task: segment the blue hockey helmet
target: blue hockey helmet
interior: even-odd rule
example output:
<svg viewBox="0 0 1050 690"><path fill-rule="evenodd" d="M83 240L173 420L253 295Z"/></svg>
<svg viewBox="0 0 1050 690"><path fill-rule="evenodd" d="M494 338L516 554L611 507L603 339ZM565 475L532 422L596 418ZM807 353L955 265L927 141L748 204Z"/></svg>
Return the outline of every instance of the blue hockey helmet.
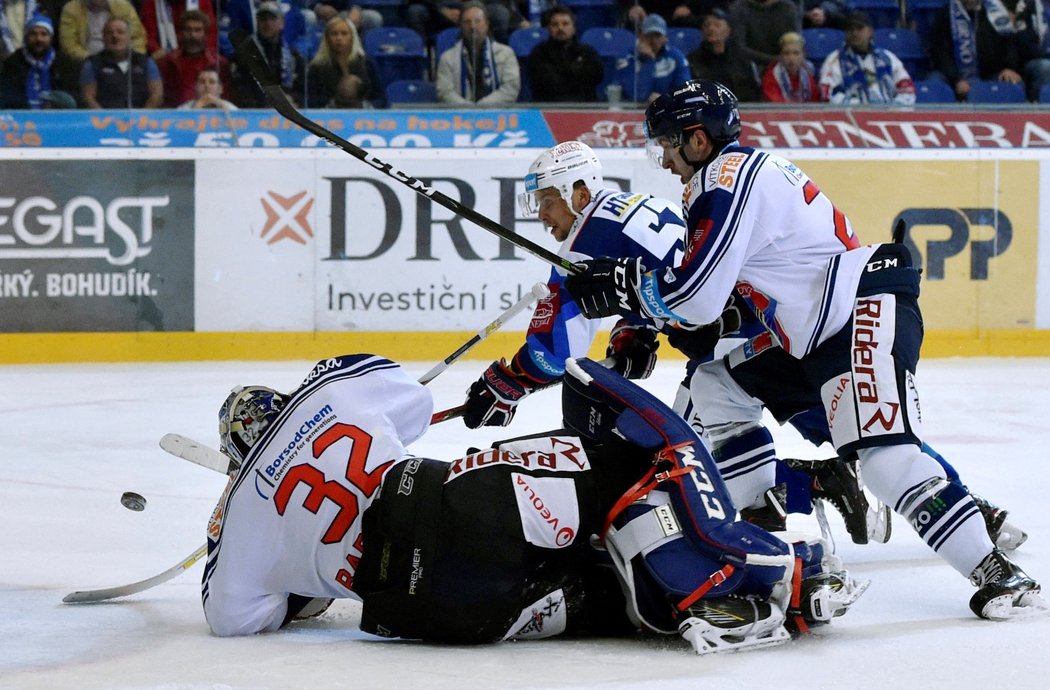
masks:
<svg viewBox="0 0 1050 690"><path fill-rule="evenodd" d="M278 416L286 402L286 397L272 389L261 386L237 387L233 389L220 408L218 415L220 440L220 448L239 468L251 449Z"/></svg>
<svg viewBox="0 0 1050 690"><path fill-rule="evenodd" d="M644 127L650 156L658 166L662 168L664 147L678 148L683 145L685 138L682 134L697 128L702 128L716 145L716 151L740 136L741 124L736 97L729 88L716 81L698 79L689 81L679 88L658 97L646 109Z"/></svg>

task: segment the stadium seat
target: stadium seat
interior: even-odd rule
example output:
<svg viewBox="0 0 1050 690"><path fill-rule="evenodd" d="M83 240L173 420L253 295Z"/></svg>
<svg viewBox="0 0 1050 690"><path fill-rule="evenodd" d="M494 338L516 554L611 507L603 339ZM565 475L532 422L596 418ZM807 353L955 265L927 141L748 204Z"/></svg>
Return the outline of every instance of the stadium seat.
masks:
<svg viewBox="0 0 1050 690"><path fill-rule="evenodd" d="M635 46L635 35L627 29L606 27L597 27L586 30L581 37L581 42L595 48L602 60L604 73L603 79L597 88L597 97L601 100L605 100L605 87L616 79L616 65L617 61L633 53Z"/></svg>
<svg viewBox="0 0 1050 690"><path fill-rule="evenodd" d="M562 0L563 4L572 10L576 18L576 29L578 36L590 28L616 25L618 19L618 15L616 0Z"/></svg>
<svg viewBox="0 0 1050 690"><path fill-rule="evenodd" d="M396 80L388 84L385 91L388 101L392 104L398 104L405 103L416 104L437 103L435 84L426 80Z"/></svg>
<svg viewBox="0 0 1050 690"><path fill-rule="evenodd" d="M951 104L956 103L956 97L952 87L940 79L931 79L929 80L919 80L914 82L916 93L916 102L920 104L933 104L940 103Z"/></svg>
<svg viewBox="0 0 1050 690"><path fill-rule="evenodd" d="M818 71L828 55L842 46L846 37L842 30L827 28L809 28L803 29L802 34L805 41L805 51L808 58Z"/></svg>
<svg viewBox="0 0 1050 690"><path fill-rule="evenodd" d="M699 47L702 40L702 33L699 29L690 27L671 27L668 31L668 40L669 44L681 51L684 55L688 55Z"/></svg>
<svg viewBox="0 0 1050 690"><path fill-rule="evenodd" d="M1039 104L1050 104L1050 84L1047 84L1041 87L1039 95Z"/></svg>
<svg viewBox="0 0 1050 690"><path fill-rule="evenodd" d="M357 4L366 9L371 9L379 12L383 19L383 26L404 26L404 19L401 14L403 5L405 5L404 0L358 0Z"/></svg>
<svg viewBox="0 0 1050 690"><path fill-rule="evenodd" d="M537 45L547 39L549 35L545 29L533 27L515 29L508 37L508 44L513 49L515 54L520 60L527 57Z"/></svg>
<svg viewBox="0 0 1050 690"><path fill-rule="evenodd" d="M365 53L375 61L383 82L388 84L394 81L420 79L424 78L424 74L427 63L425 50L422 37L411 29L400 27L380 27L367 32L363 39Z"/></svg>
<svg viewBox="0 0 1050 690"><path fill-rule="evenodd" d="M1014 104L1026 102L1025 90L1023 85L1000 81L991 81L975 80L970 82L970 89L967 99L968 103L997 104Z"/></svg>
<svg viewBox="0 0 1050 690"><path fill-rule="evenodd" d="M459 27L449 27L437 33L434 38L435 59L440 59L441 54L452 47L461 38L461 31Z"/></svg>
<svg viewBox="0 0 1050 690"><path fill-rule="evenodd" d="M870 17L874 28L890 28L900 26L900 7L899 0L849 0L847 4L851 11L862 11Z"/></svg>
<svg viewBox="0 0 1050 690"><path fill-rule="evenodd" d="M913 30L902 28L879 28L874 31L874 44L895 54L903 63L914 81L925 77L928 71L929 60L922 47L919 35Z"/></svg>

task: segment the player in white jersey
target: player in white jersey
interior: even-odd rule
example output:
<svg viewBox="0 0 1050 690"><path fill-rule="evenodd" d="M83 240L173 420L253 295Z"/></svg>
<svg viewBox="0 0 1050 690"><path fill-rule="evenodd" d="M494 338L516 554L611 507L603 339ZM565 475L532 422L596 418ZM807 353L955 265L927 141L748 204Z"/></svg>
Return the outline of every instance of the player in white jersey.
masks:
<svg viewBox="0 0 1050 690"><path fill-rule="evenodd" d="M374 355L348 355L319 362L296 391L287 396L260 386L235 389L220 410L221 446L237 467L207 527L209 551L202 587L203 610L214 633L225 636L273 631L344 596L363 600L361 629L383 636L465 643L550 636L565 632L610 634L639 628L684 636L699 653L775 644L846 611L867 587L854 582L819 540L782 540L753 525L736 520L732 502L698 436L667 407L620 376L587 359L567 361L563 398L564 429L506 441L451 462L410 457L405 448L425 432L433 408L429 392L392 362Z"/></svg>
<svg viewBox="0 0 1050 690"><path fill-rule="evenodd" d="M566 141L541 153L531 165L519 201L523 214L536 216L560 243L558 254L574 261L605 255L639 258L649 266L677 265L683 255L684 222L677 204L645 194L636 194L605 187L601 163L593 151L580 141ZM527 394L562 377L566 359L586 355L598 331L599 322L584 318L564 287L565 271L555 266L547 283L551 294L537 305L524 343L510 361L494 361L468 391L464 421L469 428L509 425L518 404ZM614 325L607 354L614 359L613 369L629 378L646 378L655 364L657 327L650 323L625 319Z"/></svg>
<svg viewBox="0 0 1050 690"><path fill-rule="evenodd" d="M739 145L740 120L735 96L721 84L698 79L651 103L645 115L650 150L683 182L688 235L685 260L677 268L646 271L638 260L604 258L583 262L585 270L566 281L583 314L595 318L621 313L701 325L717 318L734 288L769 332L768 345L777 345L799 362L800 379L782 384L819 392L832 442L840 456L857 453L868 489L905 518L937 553L978 587L969 604L976 615L986 618L1008 618L1021 607L1043 605L1038 585L991 543L977 505L961 485L948 481L943 467L922 450L918 397L913 378L922 338L922 322L918 304L919 276L901 244L859 246L848 220L798 167L779 156ZM752 406L752 399L729 401L730 405Z"/></svg>

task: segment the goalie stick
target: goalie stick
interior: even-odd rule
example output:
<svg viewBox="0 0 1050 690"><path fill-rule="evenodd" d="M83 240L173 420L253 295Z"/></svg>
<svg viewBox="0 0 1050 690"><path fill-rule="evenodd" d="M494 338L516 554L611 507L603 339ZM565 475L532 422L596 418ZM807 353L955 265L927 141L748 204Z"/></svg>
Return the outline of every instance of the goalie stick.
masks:
<svg viewBox="0 0 1050 690"><path fill-rule="evenodd" d="M579 273L579 269L569 260L519 235L473 209L466 206L408 174L379 159L370 153L314 122L297 109L282 89L278 80L269 67L255 42L241 31L241 36L231 35L239 61L245 65L274 108L284 117L310 133L333 144L342 150L458 215L556 267L560 267L570 274Z"/></svg>
<svg viewBox="0 0 1050 690"><path fill-rule="evenodd" d="M172 579L194 565L199 560L207 554L207 544L200 547L180 562L163 572L146 579L134 583L101 589L76 591L67 595L62 599L63 603L94 603L131 595L151 588Z"/></svg>

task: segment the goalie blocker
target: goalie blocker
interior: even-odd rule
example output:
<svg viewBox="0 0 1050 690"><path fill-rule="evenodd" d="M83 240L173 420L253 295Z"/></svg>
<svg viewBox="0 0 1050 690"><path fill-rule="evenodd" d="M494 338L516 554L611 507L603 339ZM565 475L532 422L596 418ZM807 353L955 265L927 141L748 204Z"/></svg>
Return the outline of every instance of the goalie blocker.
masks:
<svg viewBox="0 0 1050 690"><path fill-rule="evenodd" d="M563 389L563 412L567 429L499 443L492 450L474 453L450 464L414 458L392 468L379 498L365 514L363 538L367 545L352 588L363 600L362 629L381 635L465 643L545 636L577 631L606 635L639 627L663 633L681 632L699 653L780 643L789 640L789 629L799 630L843 613L862 591L824 552L821 542L790 544L753 525L737 521L736 511L707 451L689 425L652 396L590 360L569 361Z"/></svg>

